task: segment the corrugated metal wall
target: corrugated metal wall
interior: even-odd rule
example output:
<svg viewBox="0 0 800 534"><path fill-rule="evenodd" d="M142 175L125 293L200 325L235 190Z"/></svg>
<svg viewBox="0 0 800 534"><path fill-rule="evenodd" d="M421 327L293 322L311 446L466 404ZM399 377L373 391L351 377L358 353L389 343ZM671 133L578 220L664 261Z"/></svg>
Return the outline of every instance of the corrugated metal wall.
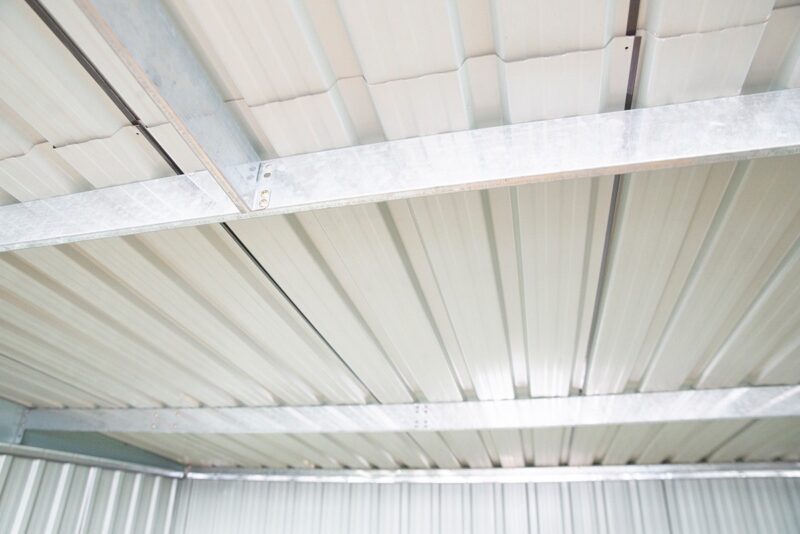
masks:
<svg viewBox="0 0 800 534"><path fill-rule="evenodd" d="M759 478L549 483L413 484L277 482L182 480L65 463L0 455L0 532L4 534L31 533L207 533L377 533L384 534L465 533L639 533L792 533L800 531L800 478Z"/></svg>
<svg viewBox="0 0 800 534"><path fill-rule="evenodd" d="M45 534L66 532L75 533L111 533L128 534L137 533L158 534L171 532L173 524L180 481L176 479L57 462L0 455L0 534L36 533Z"/></svg>
<svg viewBox="0 0 800 534"><path fill-rule="evenodd" d="M442 485L428 484L357 484L221 481L185 481L174 532L183 534L211 532L262 533L372 533L389 534L460 533L554 534L565 533L671 533L795 533L800 531L800 478L740 479L508 484Z"/></svg>

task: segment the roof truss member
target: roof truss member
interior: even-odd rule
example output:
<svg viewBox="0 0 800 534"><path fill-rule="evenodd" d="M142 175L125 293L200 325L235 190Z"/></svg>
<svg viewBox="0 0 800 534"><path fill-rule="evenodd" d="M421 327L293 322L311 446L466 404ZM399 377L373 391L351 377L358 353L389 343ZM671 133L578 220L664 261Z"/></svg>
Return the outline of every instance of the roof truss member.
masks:
<svg viewBox="0 0 800 534"><path fill-rule="evenodd" d="M800 149L800 90L788 90L681 104L519 124L415 138L252 162L267 181L269 208L242 214L209 171L151 180L0 207L0 251L230 220L458 191L685 166L798 153Z"/></svg>

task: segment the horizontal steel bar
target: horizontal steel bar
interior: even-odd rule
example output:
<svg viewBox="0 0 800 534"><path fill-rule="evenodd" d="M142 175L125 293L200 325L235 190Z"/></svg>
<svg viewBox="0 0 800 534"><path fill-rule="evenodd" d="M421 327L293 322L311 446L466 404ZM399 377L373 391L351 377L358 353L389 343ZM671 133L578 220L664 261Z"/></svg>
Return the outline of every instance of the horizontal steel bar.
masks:
<svg viewBox="0 0 800 534"><path fill-rule="evenodd" d="M202 467L188 466L183 470L172 470L134 463L41 448L0 443L0 455L35 459L182 479L203 480L234 480L267 482L389 483L418 483L441 484L574 482L587 481L617 481L726 478L775 478L800 477L800 463L785 462L773 463L677 464L605 466L498 468L363 470L339 469L269 469Z"/></svg>
<svg viewBox="0 0 800 534"><path fill-rule="evenodd" d="M186 467L186 478L196 480L236 480L261 482L358 483L386 484L403 483L448 484L588 482L693 479L746 478L800 478L800 463L726 463L722 464L660 464L652 465L527 467L523 468L449 469L350 470L308 469L288 469L208 468Z"/></svg>
<svg viewBox="0 0 800 534"><path fill-rule="evenodd" d="M27 414L25 429L82 432L205 433L306 433L442 431L484 429L532 428L729 419L743 419L800 415L800 386L767 386L738 388L514 400L376 405L339 405L295 407L263 407L148 409L32 409Z"/></svg>
<svg viewBox="0 0 800 534"><path fill-rule="evenodd" d="M130 234L146 229L175 226L175 221L222 219L238 210L207 171L191 174L133 183L41 200L0 207L0 250L19 249L37 245L59 244L87 239Z"/></svg>
<svg viewBox="0 0 800 534"><path fill-rule="evenodd" d="M710 163L800 153L800 89L767 93L457 132L287 157L254 163L271 172L265 186L271 191L268 209L242 215L218 188L208 172L123 185L88 192L0 207L0 251L213 222L459 191Z"/></svg>

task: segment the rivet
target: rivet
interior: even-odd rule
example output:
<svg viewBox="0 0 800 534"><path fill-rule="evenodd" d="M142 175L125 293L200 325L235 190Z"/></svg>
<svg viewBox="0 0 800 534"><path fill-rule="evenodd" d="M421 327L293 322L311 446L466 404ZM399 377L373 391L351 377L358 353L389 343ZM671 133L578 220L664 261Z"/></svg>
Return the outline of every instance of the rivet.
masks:
<svg viewBox="0 0 800 534"><path fill-rule="evenodd" d="M269 202L269 198L270 194L269 190L262 190L260 194L260 198L259 205L261 208L265 208L268 206Z"/></svg>

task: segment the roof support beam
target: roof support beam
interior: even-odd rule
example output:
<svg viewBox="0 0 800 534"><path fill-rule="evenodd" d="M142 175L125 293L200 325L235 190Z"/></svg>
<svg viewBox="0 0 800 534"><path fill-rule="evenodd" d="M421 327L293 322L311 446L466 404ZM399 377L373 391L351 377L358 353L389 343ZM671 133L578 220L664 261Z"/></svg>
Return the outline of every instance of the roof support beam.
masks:
<svg viewBox="0 0 800 534"><path fill-rule="evenodd" d="M203 66L171 15L160 0L77 0L81 9L194 153L234 206L236 211L246 213L255 209L261 209L261 195L257 161L259 157L248 137L226 104Z"/></svg>
<svg viewBox="0 0 800 534"><path fill-rule="evenodd" d="M605 466L601 465L544 467L433 469L364 470L346 469L275 469L186 467L185 478L195 480L272 482L387 483L455 484L512 483L595 482L647 480L754 478L800 478L800 463L781 463L672 464Z"/></svg>
<svg viewBox="0 0 800 534"><path fill-rule="evenodd" d="M26 446L0 443L0 456L4 455L118 470L179 479L228 481L328 483L402 483L447 484L579 482L690 479L795 478L800 477L800 462L697 464L667 464L647 465L492 468L364 470L352 469L271 469L210 467L190 466L172 469L93 456Z"/></svg>
<svg viewBox="0 0 800 534"><path fill-rule="evenodd" d="M207 172L164 178L0 207L0 251L252 217L458 191L685 166L798 153L800 149L800 89L759 94L457 132L286 157L255 163L252 168L260 167L270 199L268 209L242 214Z"/></svg>
<svg viewBox="0 0 800 534"><path fill-rule="evenodd" d="M302 433L443 431L485 429L533 428L689 421L800 416L800 386L766 386L738 388L514 400L407 404L292 407L181 408L175 409L33 409L28 412L24 429L82 432L207 433Z"/></svg>

